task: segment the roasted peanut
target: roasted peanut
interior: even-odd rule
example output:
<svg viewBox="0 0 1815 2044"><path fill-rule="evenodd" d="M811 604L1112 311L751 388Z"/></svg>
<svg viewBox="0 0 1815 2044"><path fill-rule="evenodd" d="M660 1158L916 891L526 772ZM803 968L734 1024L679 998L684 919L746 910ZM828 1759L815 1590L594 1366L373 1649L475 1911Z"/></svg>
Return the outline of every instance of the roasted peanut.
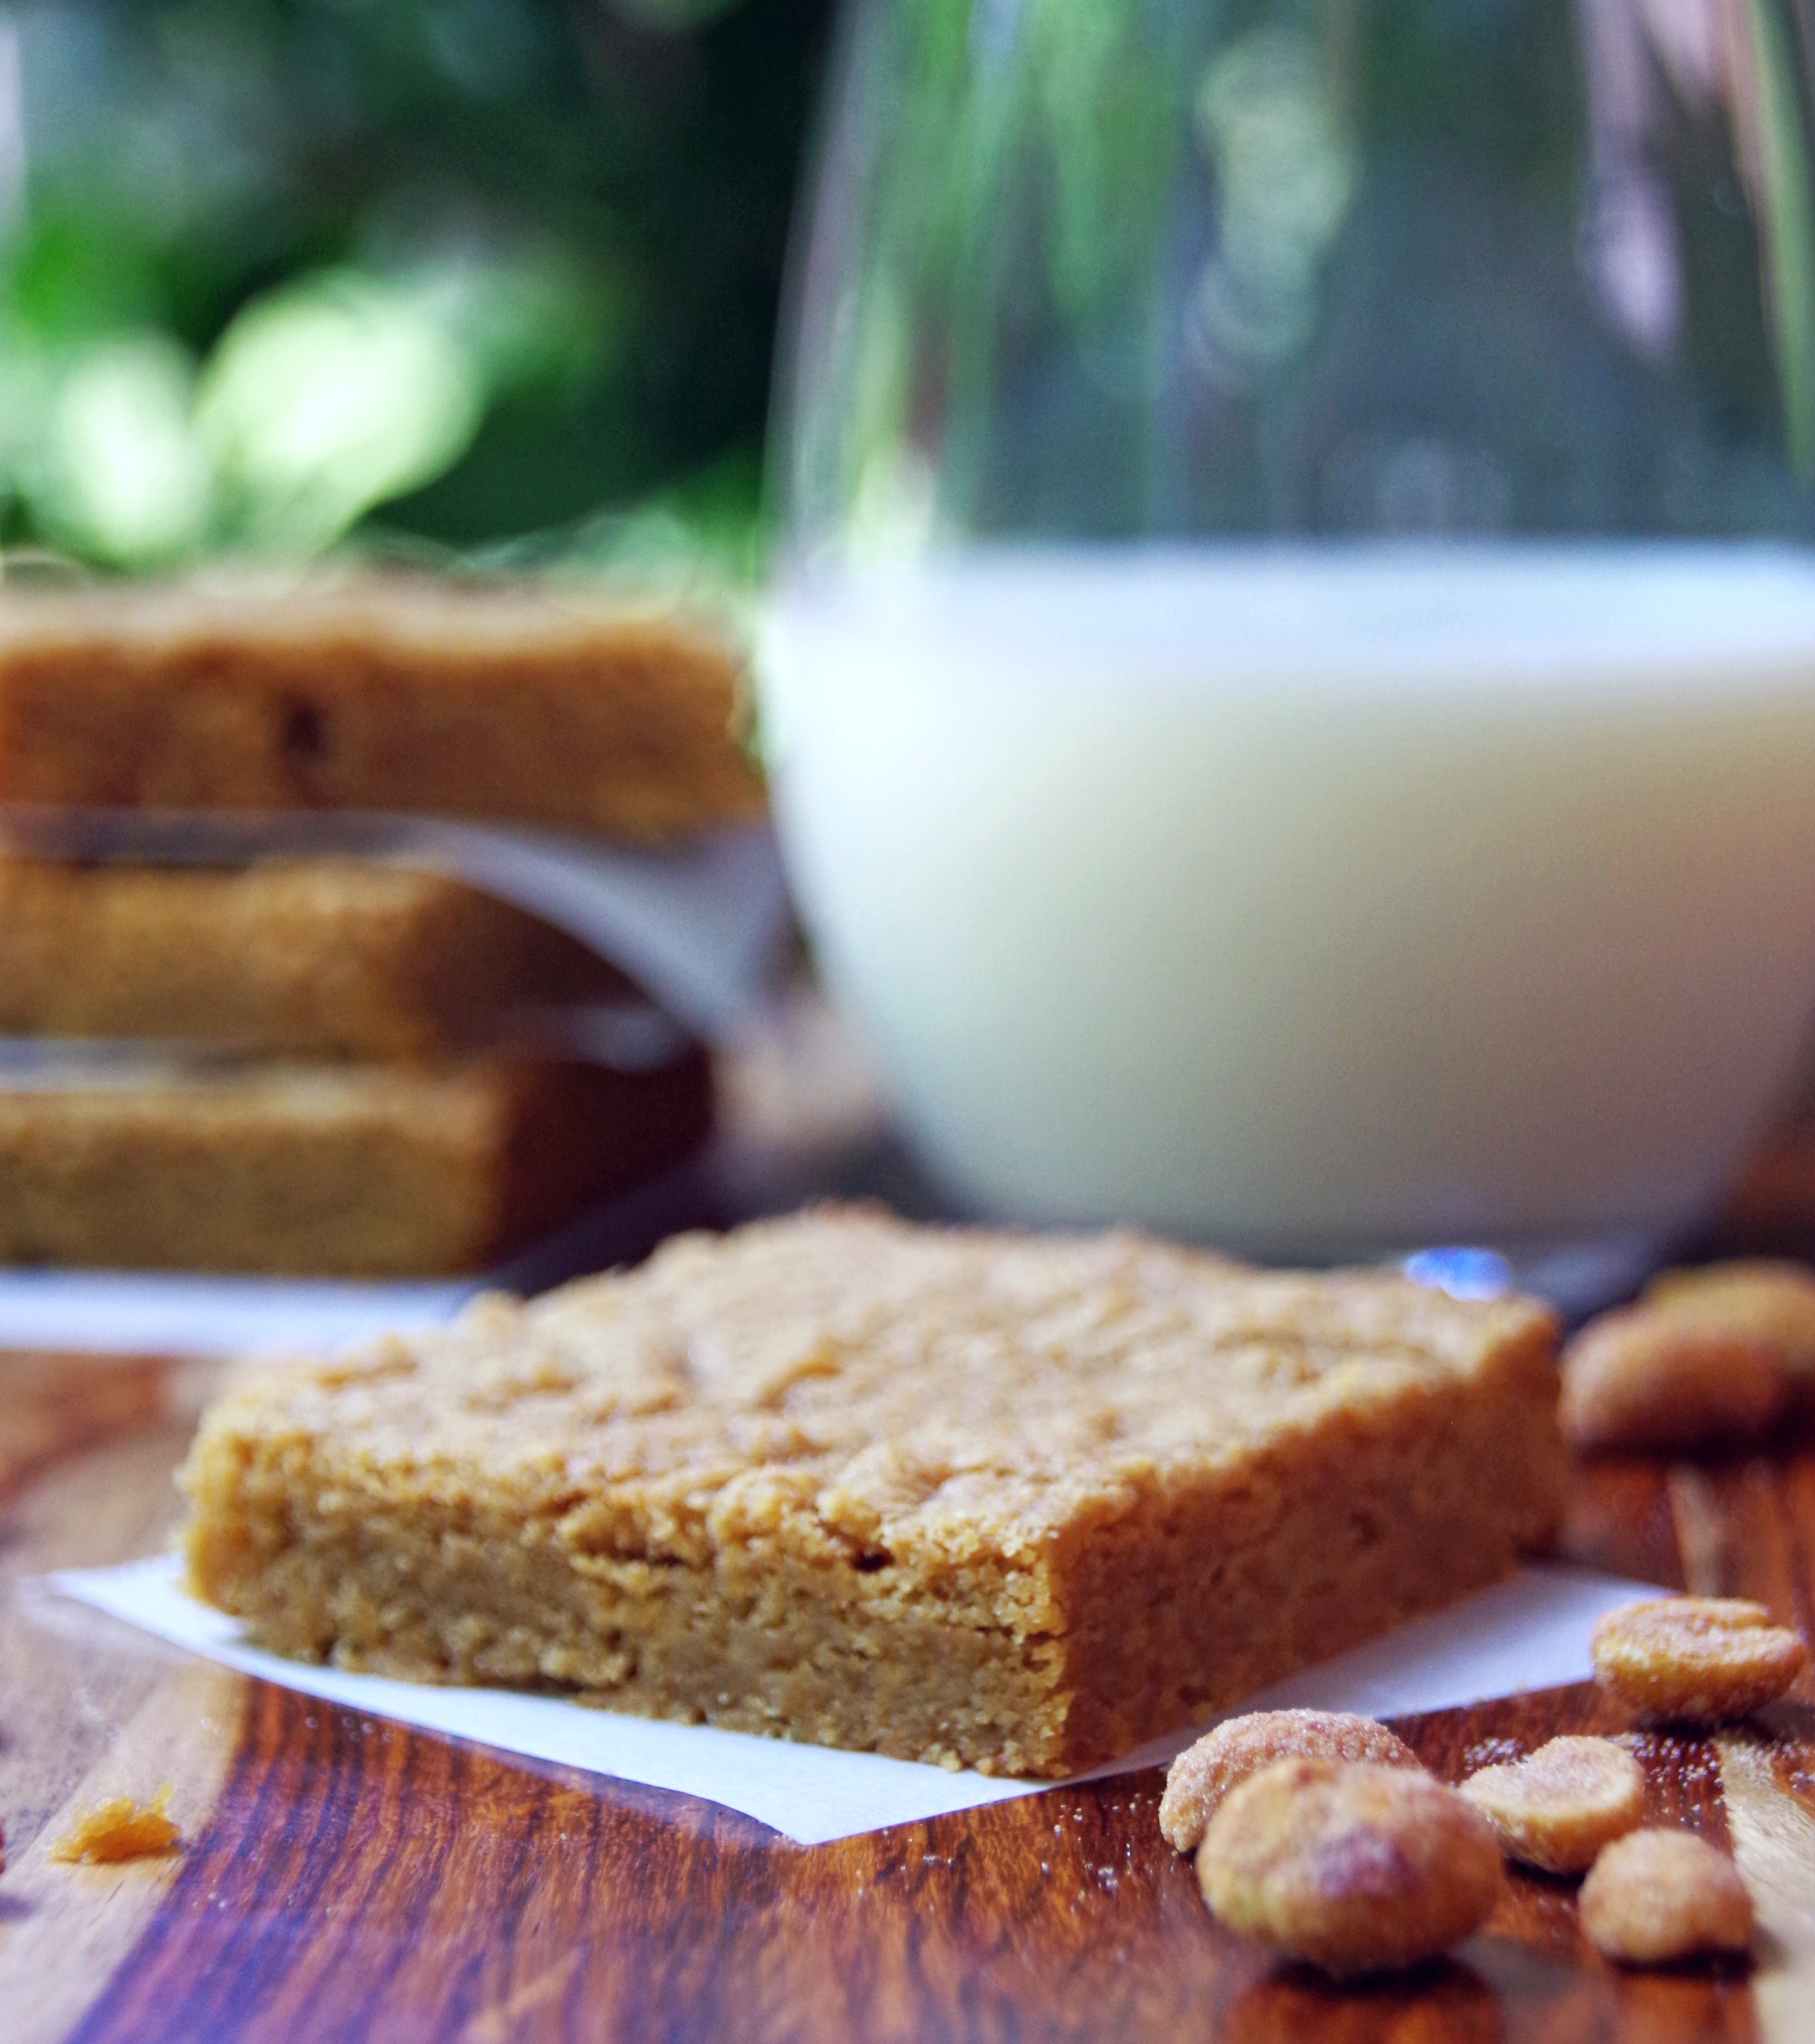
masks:
<svg viewBox="0 0 1815 2044"><path fill-rule="evenodd" d="M1486 1817L1509 1858L1555 1873L1579 1873L1590 1865L1603 1846L1637 1827L1643 1818L1644 1772L1631 1754L1608 1739L1567 1735L1552 1740L1521 1762L1484 1768L1461 1785L1460 1792Z"/></svg>
<svg viewBox="0 0 1815 2044"><path fill-rule="evenodd" d="M1645 1289L1641 1303L1681 1320L1692 1318L1742 1330L1771 1340L1794 1377L1815 1377L1815 1272L1794 1262L1750 1259L1663 1273Z"/></svg>
<svg viewBox="0 0 1815 2044"><path fill-rule="evenodd" d="M1707 1446L1750 1443L1765 1436L1785 1414L1791 1398L1792 1378L1777 1342L1744 1326L1643 1305L1604 1314L1582 1330L1565 1350L1559 1416L1565 1435L1578 1449L1618 1449L1689 1453Z"/></svg>
<svg viewBox="0 0 1815 2044"><path fill-rule="evenodd" d="M1414 1754L1394 1733L1373 1719L1352 1714L1292 1710L1247 1714L1221 1723L1175 1759L1170 1768L1159 1812L1160 1830L1170 1842L1182 1853L1196 1849L1217 1808L1233 1789L1260 1769L1284 1758L1306 1758L1415 1768L1421 1765Z"/></svg>
<svg viewBox="0 0 1815 2044"><path fill-rule="evenodd" d="M1656 1966L1708 1952L1744 1951L1751 1943L1753 1916L1750 1898L1729 1860L1698 1836L1680 1830L1648 1829L1632 1832L1609 1846L1597 1859L1580 1892L1579 1916L1584 1934L1605 1957L1629 1965Z"/></svg>
<svg viewBox="0 0 1815 2044"><path fill-rule="evenodd" d="M1212 1819L1196 1858L1200 1888L1215 1916L1226 1926L1340 1976L1413 1965L1465 1938L1491 1915L1502 1884L1502 1854L1490 1825L1464 1799L1419 1769L1299 1758L1275 1762L1232 1790Z"/></svg>
<svg viewBox="0 0 1815 2044"><path fill-rule="evenodd" d="M1777 1624L1763 1606L1744 1600L1685 1596L1637 1603L1606 1614L1594 1629L1591 1649L1597 1677L1609 1690L1648 1719L1710 1724L1738 1719L1785 1693L1807 1662L1807 1650L1798 1632Z"/></svg>

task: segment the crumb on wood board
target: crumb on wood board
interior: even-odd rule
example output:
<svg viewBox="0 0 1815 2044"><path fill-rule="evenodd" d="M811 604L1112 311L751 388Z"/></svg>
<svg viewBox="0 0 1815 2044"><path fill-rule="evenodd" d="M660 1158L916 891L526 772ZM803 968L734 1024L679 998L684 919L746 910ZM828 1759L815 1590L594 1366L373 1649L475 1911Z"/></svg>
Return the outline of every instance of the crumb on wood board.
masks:
<svg viewBox="0 0 1815 2044"><path fill-rule="evenodd" d="M113 1865L143 1858L168 1856L180 1848L183 1834L167 1813L173 1788L167 1783L146 1804L125 1795L108 1798L80 1813L69 1828L50 1848L50 1858L63 1864Z"/></svg>

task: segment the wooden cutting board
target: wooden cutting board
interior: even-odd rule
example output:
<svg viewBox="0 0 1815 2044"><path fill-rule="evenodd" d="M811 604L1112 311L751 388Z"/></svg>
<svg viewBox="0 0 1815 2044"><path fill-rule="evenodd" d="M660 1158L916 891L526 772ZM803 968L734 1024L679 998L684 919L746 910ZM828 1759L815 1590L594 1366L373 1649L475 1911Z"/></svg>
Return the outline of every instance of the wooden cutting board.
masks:
<svg viewBox="0 0 1815 2044"><path fill-rule="evenodd" d="M8 1866L0 1882L0 2037L11 2044L253 2039L527 2044L529 2039L1211 2039L1578 2040L1815 2037L1815 1708L1778 1706L1771 1746L1748 1738L1648 1742L1651 1813L1732 1843L1775 1937L1765 1965L1625 1977L1583 1947L1570 1884L1514 1874L1500 1914L1447 1965L1359 1994L1321 1986L1217 1930L1157 1827L1158 1772L1043 1795L810 1850L710 1806L463 1747L202 1666L80 1607L6 1600L0 1622L0 1803ZM125 1558L155 1548L175 1516L171 1476L208 1372L163 1364L0 1358L0 1532L6 1578ZM1571 1551L1605 1568L1758 1597L1809 1623L1815 1546L1815 1454L1700 1468L1608 1463L1582 1476L1570 1535ZM1619 1729L1623 1721L1584 1687L1402 1722L1398 1728L1446 1777L1564 1731ZM45 1850L79 1808L110 1792L148 1796L167 1781L187 1843L176 1858L104 1871L56 1865Z"/></svg>

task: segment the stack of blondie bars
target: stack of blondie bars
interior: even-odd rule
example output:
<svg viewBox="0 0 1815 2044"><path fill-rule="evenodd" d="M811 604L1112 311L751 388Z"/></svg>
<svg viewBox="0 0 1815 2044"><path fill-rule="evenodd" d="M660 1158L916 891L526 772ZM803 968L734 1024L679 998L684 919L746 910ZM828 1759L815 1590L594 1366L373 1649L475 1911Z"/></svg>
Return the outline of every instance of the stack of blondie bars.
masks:
<svg viewBox="0 0 1815 2044"><path fill-rule="evenodd" d="M0 594L0 823L15 848L0 851L0 1262L398 1277L472 1272L696 1149L710 1117L706 1056L609 962L573 937L444 872L341 853L158 864L142 856L81 862L18 850L48 817L383 813L564 831L654 848L759 816L761 788L733 734L738 665L725 640L698 623L527 590L364 577L273 593L199 589Z"/></svg>

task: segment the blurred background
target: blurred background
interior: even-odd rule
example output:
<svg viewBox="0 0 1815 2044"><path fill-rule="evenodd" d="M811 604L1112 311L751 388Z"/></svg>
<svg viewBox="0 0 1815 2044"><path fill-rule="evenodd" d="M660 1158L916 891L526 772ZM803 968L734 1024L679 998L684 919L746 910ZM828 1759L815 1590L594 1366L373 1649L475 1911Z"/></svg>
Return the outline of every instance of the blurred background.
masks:
<svg viewBox="0 0 1815 2044"><path fill-rule="evenodd" d="M702 550L735 573L754 559L763 424L786 232L828 26L829 0L45 0L0 9L0 540L111 569L179 567L229 550L309 555L350 537L389 551L612 558Z"/></svg>

